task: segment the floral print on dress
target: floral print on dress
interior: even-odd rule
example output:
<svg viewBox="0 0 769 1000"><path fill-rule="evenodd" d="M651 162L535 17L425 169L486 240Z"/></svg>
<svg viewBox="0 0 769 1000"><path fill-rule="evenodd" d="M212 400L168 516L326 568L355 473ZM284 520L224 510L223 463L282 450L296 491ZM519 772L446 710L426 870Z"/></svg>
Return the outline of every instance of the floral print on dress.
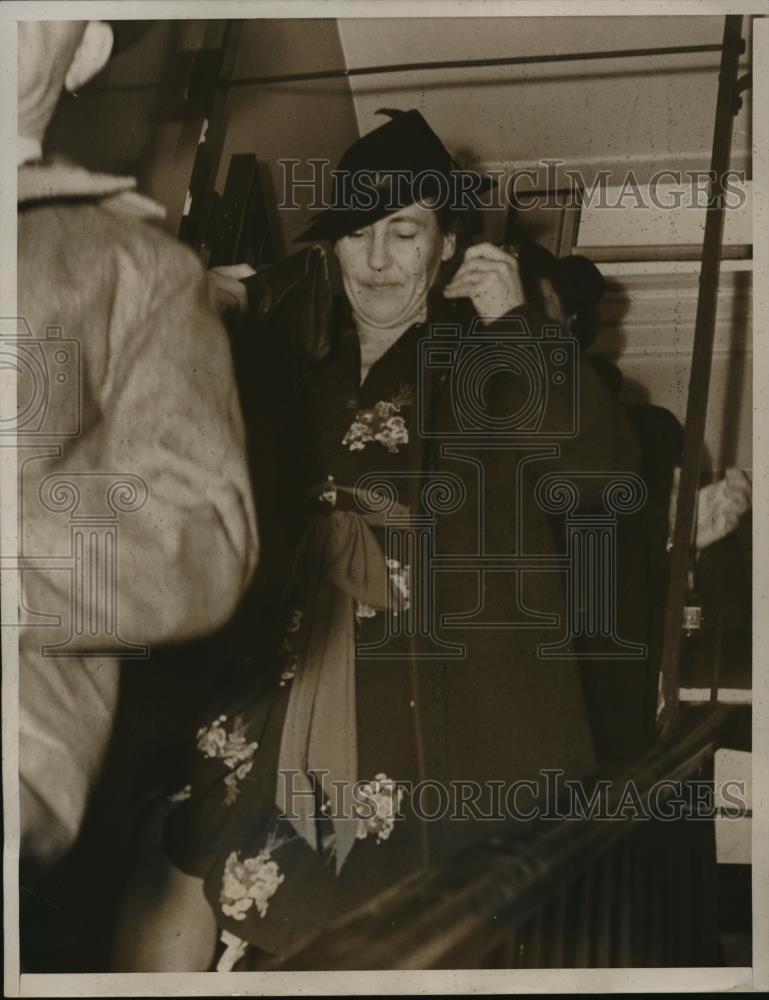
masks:
<svg viewBox="0 0 769 1000"><path fill-rule="evenodd" d="M403 793L397 786L395 782L383 773L378 773L373 781L358 784L358 797L363 806L364 815L358 816L356 838L362 839L375 835L377 844L387 840L392 833Z"/></svg>
<svg viewBox="0 0 769 1000"><path fill-rule="evenodd" d="M232 731L228 733L224 725L227 721L227 715L221 715L207 727L201 727L197 733L197 747L207 759L220 759L231 772L224 780L226 789L225 804L230 805L234 803L239 792L239 783L248 775L252 768L254 755L259 746L257 741L247 742L245 733L247 727L239 715L233 721Z"/></svg>
<svg viewBox="0 0 769 1000"><path fill-rule="evenodd" d="M175 792L166 796L166 800L172 807L190 799L192 794L191 784L187 784L182 788Z"/></svg>
<svg viewBox="0 0 769 1000"><path fill-rule="evenodd" d="M377 610L370 605L360 600L355 600L355 616L358 623L359 623L365 619L375 617Z"/></svg>
<svg viewBox="0 0 769 1000"><path fill-rule="evenodd" d="M379 401L371 408L358 411L353 422L342 440L342 444L347 446L350 451L363 450L368 443L376 441L385 447L388 452L397 454L400 446L408 444L409 438L408 430L400 409L412 402L413 396L411 388L402 385L397 394L388 401Z"/></svg>
<svg viewBox="0 0 769 1000"><path fill-rule="evenodd" d="M262 851L254 857L241 859L238 851L231 852L225 863L220 896L221 909L223 914L237 921L244 921L249 910L254 907L262 919L266 915L269 901L286 878L272 857L272 852L278 845L276 840L270 839Z"/></svg>
<svg viewBox="0 0 769 1000"><path fill-rule="evenodd" d="M231 972L236 963L245 955L248 947L248 942L238 937L227 930L223 930L220 936L220 941L226 946L217 963L216 972Z"/></svg>
<svg viewBox="0 0 769 1000"><path fill-rule="evenodd" d="M304 613L302 609L294 609L292 612L292 616L291 621L287 629L287 635L294 635L300 631L303 623ZM286 648L290 648L288 645L289 640L285 640Z"/></svg>
<svg viewBox="0 0 769 1000"><path fill-rule="evenodd" d="M389 558L385 560L389 578L393 600L391 606L392 613L397 616L400 611L408 611L410 607L410 590L409 565L402 566L398 560ZM356 599L354 610L356 621L359 625L364 619L376 617L377 609L362 601Z"/></svg>
<svg viewBox="0 0 769 1000"><path fill-rule="evenodd" d="M387 558L386 563L388 570L391 585L394 590L396 598L393 609L394 614L398 614L399 611L407 611L410 607L410 569L408 565L401 565L400 561L392 558Z"/></svg>

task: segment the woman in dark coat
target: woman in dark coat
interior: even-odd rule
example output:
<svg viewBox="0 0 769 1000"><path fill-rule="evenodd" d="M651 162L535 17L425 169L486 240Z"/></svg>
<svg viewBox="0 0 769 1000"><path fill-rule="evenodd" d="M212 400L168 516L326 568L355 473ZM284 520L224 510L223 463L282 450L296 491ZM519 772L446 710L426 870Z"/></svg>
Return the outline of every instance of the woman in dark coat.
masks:
<svg viewBox="0 0 769 1000"><path fill-rule="evenodd" d="M286 321L301 295L317 289L325 257L317 247L252 280L248 364L240 365L263 552L242 679L211 711L189 743L193 761L166 826L167 864L139 919L126 919L134 940L119 950L118 967L147 970L207 969L213 960L216 927L225 946L216 968L255 967L261 954L285 956L341 915L510 816L513 808L529 809L534 793L506 802L504 790L554 768L576 778L595 766L593 743L569 639L560 521L564 489L552 477L577 473L573 509L596 510L611 476L633 476L638 461L635 435L613 395L536 308L526 307L516 258L487 243L458 256L457 205L445 204L443 184L419 188L379 185L375 207L351 206L322 213L305 237L331 241L345 291L323 322L323 295L314 304L312 330ZM403 112L350 147L339 171L424 171L453 182L459 170L420 114Z"/></svg>

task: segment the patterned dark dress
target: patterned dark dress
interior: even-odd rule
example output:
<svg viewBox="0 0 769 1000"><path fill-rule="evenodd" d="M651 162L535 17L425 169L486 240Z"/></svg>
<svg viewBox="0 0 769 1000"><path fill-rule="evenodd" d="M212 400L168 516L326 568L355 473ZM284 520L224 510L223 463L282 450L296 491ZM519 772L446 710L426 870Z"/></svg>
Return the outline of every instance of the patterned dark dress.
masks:
<svg viewBox="0 0 769 1000"><path fill-rule="evenodd" d="M317 566L307 565L306 535L320 520L359 509L353 489L367 475L390 484L395 510L425 515L424 486L433 476L464 494L455 503L433 496L434 550L444 555L515 552L523 532L528 552L554 554L560 542L557 527L533 502L533 477L551 469L633 470L636 459L636 441L615 400L586 365L580 375L582 433L563 448L561 458L532 461L517 480L508 452L485 449L477 442L463 450L442 450L440 429L455 422L446 374L420 373L420 345L428 335L427 325L413 326L378 360L360 385L360 351L353 327L342 314L333 350L288 384L280 345L266 340L256 346L244 402L251 431L262 549L243 679L215 705L190 741L193 759L184 791L166 823L166 849L176 866L201 878L228 948L218 968L232 968L249 944L269 954L285 955L321 930L332 920L489 829L489 822L471 822L443 792L460 782L505 783L536 777L541 768L560 768L569 776L584 774L596 764L578 669L572 659L538 659L537 646L554 638L553 620L513 627L523 608L563 621L564 585L559 572L521 574L455 569L435 576L427 594L405 549L387 565L393 601L385 611L352 600L357 650L354 673L357 728L357 777L373 810L362 810L351 849L340 870L335 853L335 829L327 810L317 812L315 847L279 814L275 792L282 734L293 687L304 668ZM396 635L388 639L385 658L368 652L422 601L438 623L456 615L454 626L436 635ZM382 522L367 525L384 553L387 545ZM417 808L393 781L419 787ZM502 386L497 396L516 409L515 387ZM485 791L476 804L479 812L490 808Z"/></svg>

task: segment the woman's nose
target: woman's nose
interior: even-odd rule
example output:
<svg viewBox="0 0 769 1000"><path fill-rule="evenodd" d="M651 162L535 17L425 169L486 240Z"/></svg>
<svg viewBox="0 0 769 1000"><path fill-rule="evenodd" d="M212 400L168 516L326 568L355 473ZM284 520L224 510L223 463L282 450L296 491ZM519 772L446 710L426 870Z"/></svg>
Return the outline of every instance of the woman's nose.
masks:
<svg viewBox="0 0 769 1000"><path fill-rule="evenodd" d="M382 270L389 264L389 252L385 233L373 232L368 247L368 266L373 270Z"/></svg>

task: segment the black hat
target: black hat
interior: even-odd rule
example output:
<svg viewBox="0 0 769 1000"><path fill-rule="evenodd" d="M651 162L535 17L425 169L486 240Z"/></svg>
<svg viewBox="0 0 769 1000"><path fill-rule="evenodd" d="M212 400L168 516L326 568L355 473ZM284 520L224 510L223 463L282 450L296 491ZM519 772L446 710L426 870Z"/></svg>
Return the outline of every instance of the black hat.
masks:
<svg viewBox="0 0 769 1000"><path fill-rule="evenodd" d="M541 278L547 279L555 283L559 261L552 252L542 245L528 238L522 238L515 243L521 280L523 285L527 301L540 301L540 294L538 284Z"/></svg>
<svg viewBox="0 0 769 1000"><path fill-rule="evenodd" d="M558 260L556 276L556 289L567 313L594 312L606 291L607 283L600 271L593 262L584 256L572 255Z"/></svg>
<svg viewBox="0 0 769 1000"><path fill-rule="evenodd" d="M574 255L559 259L554 284L565 314L575 316L571 329L583 348L588 348L597 337L599 325L598 320L598 306L608 287L605 279L594 263L584 256Z"/></svg>
<svg viewBox="0 0 769 1000"><path fill-rule="evenodd" d="M311 225L294 241L336 240L420 199L431 198L457 212L477 207L476 196L490 187L490 178L473 175L472 182L463 186L462 178L470 173L461 170L418 110L380 109L377 114L386 114L391 120L356 141L345 151L334 174L331 205L314 216Z"/></svg>

